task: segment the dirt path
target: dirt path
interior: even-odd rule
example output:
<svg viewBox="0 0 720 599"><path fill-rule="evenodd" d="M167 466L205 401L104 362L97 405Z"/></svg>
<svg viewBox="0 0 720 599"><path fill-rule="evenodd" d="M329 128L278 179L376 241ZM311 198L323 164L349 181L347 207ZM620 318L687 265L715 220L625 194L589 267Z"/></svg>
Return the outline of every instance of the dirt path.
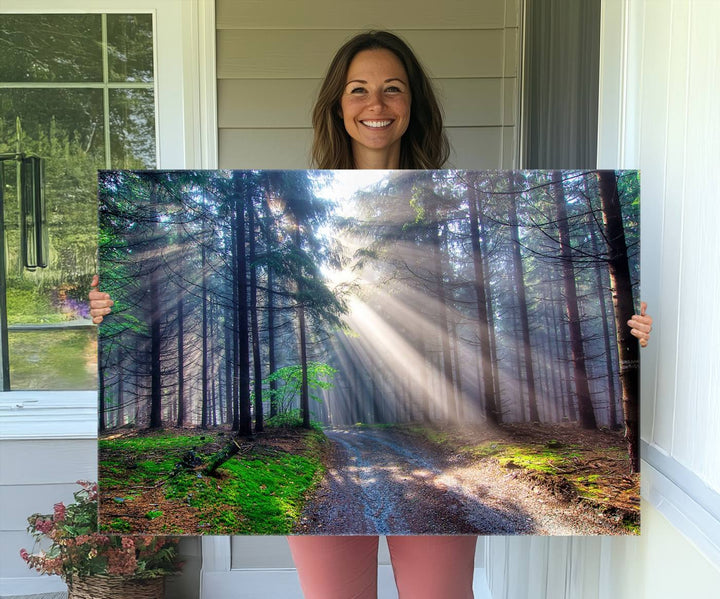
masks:
<svg viewBox="0 0 720 599"><path fill-rule="evenodd" d="M538 487L491 461L469 464L440 453L435 449L400 431L351 427L325 430L334 445L331 463L317 494L306 506L296 532L304 534L551 534L564 535L587 534L618 534L618 530L608 523L599 520L593 511L578 505L559 501L545 489Z"/></svg>

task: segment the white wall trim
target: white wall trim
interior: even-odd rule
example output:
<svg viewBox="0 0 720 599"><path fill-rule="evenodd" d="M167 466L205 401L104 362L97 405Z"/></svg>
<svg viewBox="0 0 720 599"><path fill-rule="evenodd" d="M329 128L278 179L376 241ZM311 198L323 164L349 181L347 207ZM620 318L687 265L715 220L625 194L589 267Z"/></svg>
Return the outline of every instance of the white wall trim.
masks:
<svg viewBox="0 0 720 599"><path fill-rule="evenodd" d="M639 165L639 151L638 147L640 122L638 108L641 77L638 56L642 51L642 30L636 25L642 22L643 3L629 0L602 0L601 8L598 131L597 166L604 169L637 169Z"/></svg>
<svg viewBox="0 0 720 599"><path fill-rule="evenodd" d="M720 567L720 495L704 483L698 476L678 462L643 440L642 449L643 461L641 467L641 495L651 503L716 566Z"/></svg>
<svg viewBox="0 0 720 599"><path fill-rule="evenodd" d="M97 439L98 416L97 412L98 400L97 391L12 391L0 393L0 440L63 439Z"/></svg>
<svg viewBox="0 0 720 599"><path fill-rule="evenodd" d="M201 545L202 553L202 574L210 572L229 572L231 569L231 536L203 536Z"/></svg>
<svg viewBox="0 0 720 599"><path fill-rule="evenodd" d="M184 84L186 107L185 121L187 125L185 133L186 161L185 168L217 169L218 159L217 96L216 69L216 41L215 0L191 0L182 3L181 8L183 16L183 38L186 42L183 46L185 70Z"/></svg>

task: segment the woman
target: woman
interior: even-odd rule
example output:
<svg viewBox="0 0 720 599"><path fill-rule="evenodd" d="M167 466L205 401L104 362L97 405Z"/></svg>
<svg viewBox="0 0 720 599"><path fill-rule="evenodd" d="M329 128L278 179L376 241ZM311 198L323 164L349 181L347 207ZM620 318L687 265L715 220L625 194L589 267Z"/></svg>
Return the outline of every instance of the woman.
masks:
<svg viewBox="0 0 720 599"><path fill-rule="evenodd" d="M357 35L340 48L330 65L321 88L312 116L314 135L312 158L315 167L326 169L441 169L449 154L449 146L442 128L442 116L429 79L409 47L396 35L380 31ZM476 536L431 536L391 537L388 542L400 599L471 599ZM372 599L376 597L378 536L351 537L343 536L331 537L298 536L288 539L306 599ZM109 313L113 303L108 295L97 290L96 276L90 296L92 318L96 323ZM641 313L628 322L642 346L646 345L652 322L643 303Z"/></svg>

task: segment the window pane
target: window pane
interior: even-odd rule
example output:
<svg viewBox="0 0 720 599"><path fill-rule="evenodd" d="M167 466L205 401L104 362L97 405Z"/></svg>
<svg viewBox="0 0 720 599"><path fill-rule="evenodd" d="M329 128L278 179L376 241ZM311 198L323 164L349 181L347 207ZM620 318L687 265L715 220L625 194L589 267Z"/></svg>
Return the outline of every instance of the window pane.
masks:
<svg viewBox="0 0 720 599"><path fill-rule="evenodd" d="M17 146L17 134L16 119L19 118L22 131L21 150L37 154L45 158L72 160L79 159L85 165L89 159L93 169L104 168L104 131L102 89L55 89L3 89L0 95L0 152L15 151Z"/></svg>
<svg viewBox="0 0 720 599"><path fill-rule="evenodd" d="M115 82L153 82L153 49L152 15L148 14L139 15L107 15L109 80Z"/></svg>
<svg viewBox="0 0 720 599"><path fill-rule="evenodd" d="M0 15L0 44L3 59L0 68L0 82L49 83L49 88L5 88L0 90L0 153L22 152L42 157L45 162L45 198L49 247L49 266L32 271L23 267L21 261L18 196L16 179L17 163L12 158L1 163L4 176L2 211L4 217L9 331L10 379L11 389L96 389L96 329L88 325L87 296L92 275L97 271L97 169L108 168L107 150L113 163L130 168L156 167L154 96L153 89L103 89L102 48L102 15L87 15ZM115 82L151 83L153 79L153 43L151 15L107 15L109 77ZM63 87L67 82L93 84L94 88Z"/></svg>
<svg viewBox="0 0 720 599"><path fill-rule="evenodd" d="M39 15L35 14L17 15L0 14L0 82L73 82L102 81L102 39L100 15Z"/></svg>
<svg viewBox="0 0 720 599"><path fill-rule="evenodd" d="M50 251L49 268L29 272L20 265L20 240L15 161L5 161L5 187L4 216L6 231L7 272L9 301L15 290L27 285L37 286L49 300L49 311L45 316L38 314L31 319L17 319L9 307L9 322L36 323L48 322L49 315L62 310L57 288L62 282L65 297L79 299L85 293L84 289L95 268L97 209L95 171L104 167L104 135L102 90L55 89L27 90L5 90L0 101L0 153L15 151L17 142L16 119L20 118L21 129L20 150L45 158L45 198ZM18 309L21 304L10 304Z"/></svg>
<svg viewBox="0 0 720 599"><path fill-rule="evenodd" d="M156 164L154 103L154 90L138 89L121 90L113 88L110 92L110 128L112 169L130 169L155 168Z"/></svg>
<svg viewBox="0 0 720 599"><path fill-rule="evenodd" d="M93 328L82 330L58 330L9 332L9 351L11 358L11 382L13 390L44 390L91 389L97 387L97 331Z"/></svg>

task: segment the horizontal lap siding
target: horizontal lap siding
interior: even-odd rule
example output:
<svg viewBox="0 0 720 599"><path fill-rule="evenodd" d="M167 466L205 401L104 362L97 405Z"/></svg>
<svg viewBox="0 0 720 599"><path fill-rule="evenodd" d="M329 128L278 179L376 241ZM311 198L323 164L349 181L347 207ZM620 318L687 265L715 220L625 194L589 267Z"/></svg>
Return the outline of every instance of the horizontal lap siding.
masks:
<svg viewBox="0 0 720 599"><path fill-rule="evenodd" d="M435 81L445 114L445 122L453 149L448 167L467 168L513 167L517 145L517 79L520 64L519 1L513 0L452 1L444 4L427 2L349 2L342 4L321 0L310 3L271 3L222 0L217 3L217 47L219 162L221 168L308 168L311 137L310 114L323 75L336 49L357 32L372 28L394 29L411 44ZM373 15L382 15L381 22L373 22Z"/></svg>
<svg viewBox="0 0 720 599"><path fill-rule="evenodd" d="M73 501L73 493L78 490L77 480L95 481L97 477L97 441L93 439L12 440L2 439L0 443L0 549L0 579L31 577L35 575L19 557L20 548L33 549L33 539L26 531L27 517L33 513L52 513L54 504L61 501L68 503Z"/></svg>
<svg viewBox="0 0 720 599"><path fill-rule="evenodd" d="M500 28L504 26L519 26L519 3L511 0L446 0L442 2L414 2L407 0L392 2L385 0L374 0L337 2L337 0L313 0L309 2L284 1L282 9L278 8L279 2L268 2L264 0L222 0L217 3L216 21L219 29L340 29L357 28L359 23L364 27L380 27L393 30L414 29Z"/></svg>

